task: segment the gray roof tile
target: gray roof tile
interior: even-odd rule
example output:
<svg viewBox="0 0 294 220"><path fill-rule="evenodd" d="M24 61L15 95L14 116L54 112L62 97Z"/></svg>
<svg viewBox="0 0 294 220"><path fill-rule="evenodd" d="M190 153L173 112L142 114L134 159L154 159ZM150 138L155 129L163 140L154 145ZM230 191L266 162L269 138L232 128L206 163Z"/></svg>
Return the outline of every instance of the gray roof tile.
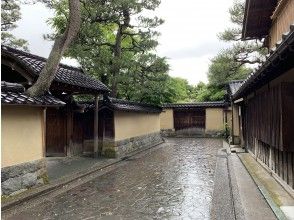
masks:
<svg viewBox="0 0 294 220"><path fill-rule="evenodd" d="M24 93L25 89L21 84L11 83L1 81L1 103L4 105L22 105L43 106L62 106L66 104L57 98L49 94L37 97L30 97Z"/></svg>
<svg viewBox="0 0 294 220"><path fill-rule="evenodd" d="M203 102L185 103L167 103L162 105L163 108L189 108L210 107L224 107L228 104L226 102L222 101L213 101L209 102Z"/></svg>
<svg viewBox="0 0 294 220"><path fill-rule="evenodd" d="M102 93L110 91L103 83L95 79L84 73L82 69L62 64L60 64L55 77L54 81L84 88L93 90L97 92L102 92ZM47 60L47 59L19 50L6 46L1 46L1 52L2 52L1 56L8 56L14 59L22 65L36 76L40 74Z"/></svg>

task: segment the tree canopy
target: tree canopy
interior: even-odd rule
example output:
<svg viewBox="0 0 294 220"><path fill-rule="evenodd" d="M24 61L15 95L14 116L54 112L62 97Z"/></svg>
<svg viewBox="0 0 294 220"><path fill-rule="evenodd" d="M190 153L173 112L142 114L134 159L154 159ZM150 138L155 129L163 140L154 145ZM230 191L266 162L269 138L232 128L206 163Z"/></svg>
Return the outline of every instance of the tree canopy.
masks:
<svg viewBox="0 0 294 220"><path fill-rule="evenodd" d="M215 57L211 59L207 75L208 77L208 85L201 85L201 88L198 92L197 100L202 101L206 101L223 100L226 92L225 89L225 85L229 82L233 80L245 79L254 67L254 65L260 64L265 58L266 50L263 46L263 42L258 40L246 41L241 41L242 28L245 6L245 0L235 0L232 7L229 10L230 19L232 24L231 26L218 35L219 40L230 43L229 47L220 51Z"/></svg>
<svg viewBox="0 0 294 220"><path fill-rule="evenodd" d="M25 39L17 38L10 32L17 27L16 22L20 20L21 19L20 4L21 4L20 0L2 0L1 3L1 34L2 44L3 44L28 51L28 43Z"/></svg>
<svg viewBox="0 0 294 220"><path fill-rule="evenodd" d="M86 71L103 82L111 88L113 97L134 99L139 101L152 100L157 103L152 96L159 92L153 88L160 88L160 86L166 78L166 74L169 68L165 58L157 56L154 50L158 44L157 40L158 32L154 29L164 21L156 16L150 17L144 16L144 11L152 11L158 7L161 1L156 0L146 0L142 1L136 0L97 1L93 0L91 1L82 1L82 22L81 29L77 38L67 51L66 55L77 59ZM56 29L58 33L63 31L67 20L67 6L66 1L60 1L53 6L56 11L56 16L52 19L52 24Z"/></svg>

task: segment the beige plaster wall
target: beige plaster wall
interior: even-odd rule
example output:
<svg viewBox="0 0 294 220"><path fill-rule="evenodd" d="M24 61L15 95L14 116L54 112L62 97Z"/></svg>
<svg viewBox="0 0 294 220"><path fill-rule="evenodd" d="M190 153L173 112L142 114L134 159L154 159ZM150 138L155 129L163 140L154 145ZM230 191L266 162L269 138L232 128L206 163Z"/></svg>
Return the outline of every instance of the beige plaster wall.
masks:
<svg viewBox="0 0 294 220"><path fill-rule="evenodd" d="M214 131L222 131L224 128L224 116L223 109L221 108L206 108L206 117L205 132Z"/></svg>
<svg viewBox="0 0 294 220"><path fill-rule="evenodd" d="M39 107L13 106L2 106L1 133L1 167L5 167L36 160L43 158L44 153L44 128L43 113L43 109Z"/></svg>
<svg viewBox="0 0 294 220"><path fill-rule="evenodd" d="M225 112L224 113L228 115L226 116L227 118L227 124L230 129L232 128L232 110L230 110L232 109L228 110Z"/></svg>
<svg viewBox="0 0 294 220"><path fill-rule="evenodd" d="M115 137L115 141L121 140L133 137L150 134L151 133L160 132L160 114L137 113L131 112L115 112L114 115Z"/></svg>
<svg viewBox="0 0 294 220"><path fill-rule="evenodd" d="M235 105L233 105L233 121L234 125L232 126L234 126L233 133L234 136L238 136L240 135L240 131L239 116L239 106Z"/></svg>
<svg viewBox="0 0 294 220"><path fill-rule="evenodd" d="M160 129L174 129L174 124L173 113L173 109L164 109L163 112L160 113Z"/></svg>

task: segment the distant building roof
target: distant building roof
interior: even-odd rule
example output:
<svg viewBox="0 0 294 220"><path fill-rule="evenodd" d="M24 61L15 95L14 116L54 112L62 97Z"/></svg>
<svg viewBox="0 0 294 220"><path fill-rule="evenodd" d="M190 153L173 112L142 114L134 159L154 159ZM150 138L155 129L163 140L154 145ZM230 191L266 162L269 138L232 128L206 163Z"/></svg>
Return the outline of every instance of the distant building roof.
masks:
<svg viewBox="0 0 294 220"><path fill-rule="evenodd" d="M282 41L278 42L274 48L270 52L267 56L267 58L258 69L250 74L243 82L240 87L233 96L233 100L239 98L243 95L247 94L255 88L259 88L287 71L294 67L294 49L293 51L294 43L294 24L290 26L290 31L282 35Z"/></svg>
<svg viewBox="0 0 294 220"><path fill-rule="evenodd" d="M271 17L278 3L278 0L246 0L245 5L245 9L243 23L242 38L245 39L259 39L264 37L268 35L272 22Z"/></svg>
<svg viewBox="0 0 294 220"><path fill-rule="evenodd" d="M55 77L54 81L59 83L66 84L71 86L78 87L94 92L103 93L110 91L103 83L95 79L84 73L82 69L62 64L60 64ZM36 78L41 72L47 60L48 59L38 56L19 50L6 46L1 45L1 57L6 57L11 59L15 62L19 64L26 70Z"/></svg>
<svg viewBox="0 0 294 220"><path fill-rule="evenodd" d="M204 102L186 103L167 103L162 105L163 108L175 108L179 109L192 108L197 108L202 107L206 108L223 107L227 106L227 103L223 101L213 101L209 102Z"/></svg>
<svg viewBox="0 0 294 220"><path fill-rule="evenodd" d="M107 97L104 98L104 99L99 102L99 109L106 108L117 111L137 112L154 113L158 113L162 112L162 108L158 106L150 104L142 103L126 100L119 99ZM85 104L87 108L94 108L94 103L92 102L79 102L79 104Z"/></svg>
<svg viewBox="0 0 294 220"><path fill-rule="evenodd" d="M4 105L21 105L42 106L61 106L65 105L65 103L49 94L37 97L31 97L25 94L25 88L20 84L4 82L2 80L1 85L1 104Z"/></svg>
<svg viewBox="0 0 294 220"><path fill-rule="evenodd" d="M245 80L234 80L228 83L228 85L229 95L232 96L236 93L241 86L244 81Z"/></svg>

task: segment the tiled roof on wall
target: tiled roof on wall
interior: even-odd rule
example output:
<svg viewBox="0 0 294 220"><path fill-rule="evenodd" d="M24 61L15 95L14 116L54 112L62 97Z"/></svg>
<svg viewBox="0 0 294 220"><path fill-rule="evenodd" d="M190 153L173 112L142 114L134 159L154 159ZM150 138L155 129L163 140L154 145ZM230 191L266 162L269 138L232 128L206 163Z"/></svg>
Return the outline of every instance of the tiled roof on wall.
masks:
<svg viewBox="0 0 294 220"><path fill-rule="evenodd" d="M223 107L227 106L227 103L223 101L213 101L209 102L204 102L186 103L167 103L162 105L163 108L197 108L202 107L206 108L211 107L211 108L216 107Z"/></svg>
<svg viewBox="0 0 294 220"><path fill-rule="evenodd" d="M88 89L98 92L104 93L110 90L101 82L95 79L84 73L82 69L62 64L60 64L55 77L54 81L70 85ZM38 56L19 50L6 46L1 46L1 57L5 56L16 61L18 63L24 68L31 73L36 77L40 74L47 60L48 59Z"/></svg>
<svg viewBox="0 0 294 220"><path fill-rule="evenodd" d="M61 106L65 105L65 103L49 94L44 95L39 97L31 97L25 94L25 88L20 84L4 82L2 80L1 85L1 104L4 105L21 105L42 106Z"/></svg>
<svg viewBox="0 0 294 220"><path fill-rule="evenodd" d="M104 97L104 99L99 101L99 109L105 108L105 107L110 109L113 110L118 111L137 112L154 113L158 113L162 112L162 108L158 106L150 104L136 102L127 100L112 98L108 97ZM86 108L90 109L94 108L94 102L79 102L79 104L82 104L86 106Z"/></svg>

